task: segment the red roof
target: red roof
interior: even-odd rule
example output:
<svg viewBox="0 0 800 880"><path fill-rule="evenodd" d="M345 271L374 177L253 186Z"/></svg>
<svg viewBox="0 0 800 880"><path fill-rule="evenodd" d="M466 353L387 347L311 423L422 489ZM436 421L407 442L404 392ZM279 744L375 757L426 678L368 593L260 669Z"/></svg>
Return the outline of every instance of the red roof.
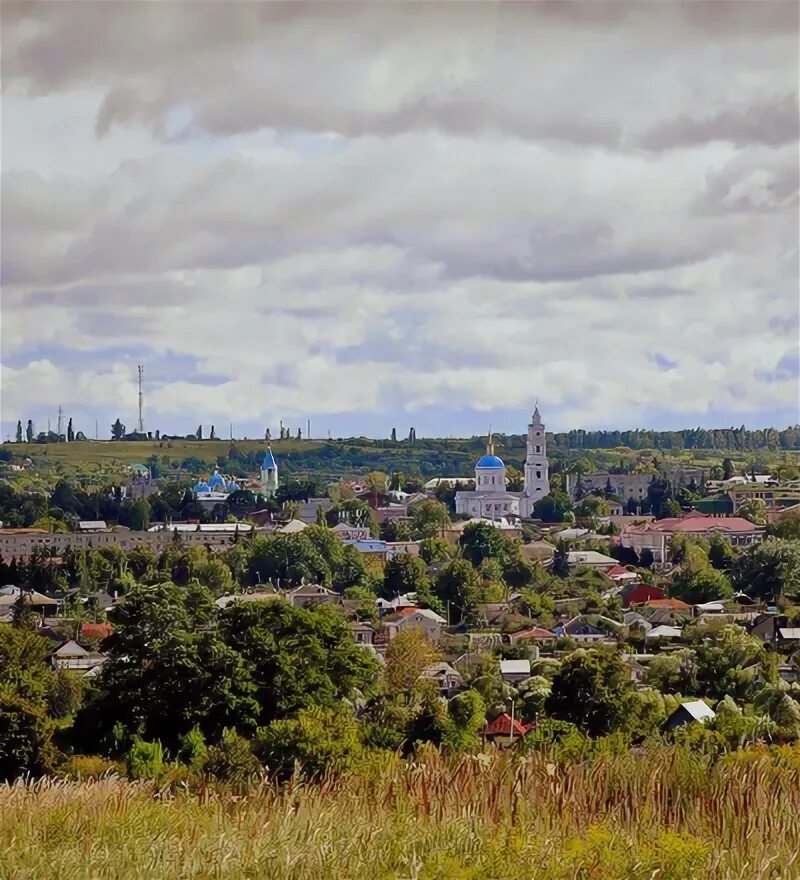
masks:
<svg viewBox="0 0 800 880"><path fill-rule="evenodd" d="M515 736L524 736L533 725L531 724L524 724L515 718L512 725L512 719L506 712L497 717L484 728L484 734L488 736L510 736L512 731Z"/></svg>
<svg viewBox="0 0 800 880"><path fill-rule="evenodd" d="M633 526L628 529L628 533L642 534L650 531L669 532L677 532L697 534L703 534L716 531L722 532L743 533L758 531L759 527L742 517L718 517L708 516L695 511L683 517L677 518L667 518L638 526Z"/></svg>
<svg viewBox="0 0 800 880"><path fill-rule="evenodd" d="M643 604L647 607L654 608L664 608L676 610L688 610L693 607L679 599L663 598L661 599L653 599Z"/></svg>
<svg viewBox="0 0 800 880"><path fill-rule="evenodd" d="M84 623L81 628L81 634L83 638L93 638L104 639L111 635L113 631L113 626L109 623Z"/></svg>
<svg viewBox="0 0 800 880"><path fill-rule="evenodd" d="M525 638L547 640L555 640L557 637L553 632L541 627L535 626L530 628L515 632L511 634L512 640L520 640Z"/></svg>

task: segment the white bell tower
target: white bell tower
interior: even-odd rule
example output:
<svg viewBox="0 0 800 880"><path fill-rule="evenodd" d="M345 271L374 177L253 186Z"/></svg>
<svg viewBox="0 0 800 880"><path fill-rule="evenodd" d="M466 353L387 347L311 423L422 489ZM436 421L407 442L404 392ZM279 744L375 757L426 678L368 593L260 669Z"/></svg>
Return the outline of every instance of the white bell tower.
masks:
<svg viewBox="0 0 800 880"><path fill-rule="evenodd" d="M520 512L524 516L531 516L534 503L550 493L548 462L546 451L546 444L545 427L542 422L537 404L528 428L527 449L524 478L524 494Z"/></svg>

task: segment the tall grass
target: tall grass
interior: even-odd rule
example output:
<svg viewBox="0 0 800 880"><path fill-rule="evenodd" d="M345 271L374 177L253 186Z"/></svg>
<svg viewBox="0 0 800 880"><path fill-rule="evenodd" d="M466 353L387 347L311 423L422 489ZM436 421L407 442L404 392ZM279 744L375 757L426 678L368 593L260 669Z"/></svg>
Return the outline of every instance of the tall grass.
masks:
<svg viewBox="0 0 800 880"><path fill-rule="evenodd" d="M17 880L66 880L189 878L328 880L348 878L439 880L665 880L800 878L800 749L765 749L734 755L715 764L686 751L661 748L647 755L600 756L586 762L562 764L544 753L446 758L432 751L409 765L391 757L376 760L348 776L305 785L296 780L281 790L264 781L240 795L207 786L191 792L113 778L90 781L49 780L0 788L0 876Z"/></svg>

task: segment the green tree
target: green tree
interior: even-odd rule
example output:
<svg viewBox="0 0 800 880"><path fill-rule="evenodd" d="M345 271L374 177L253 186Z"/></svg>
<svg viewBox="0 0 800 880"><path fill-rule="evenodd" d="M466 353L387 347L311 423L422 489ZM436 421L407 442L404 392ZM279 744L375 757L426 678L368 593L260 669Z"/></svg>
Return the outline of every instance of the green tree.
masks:
<svg viewBox="0 0 800 880"><path fill-rule="evenodd" d="M436 594L443 603L449 603L453 622L457 622L464 617L471 617L480 598L481 590L480 576L474 567L467 559L453 559L442 567L436 576L435 585Z"/></svg>
<svg viewBox="0 0 800 880"><path fill-rule="evenodd" d="M73 422L71 417L68 422L67 431L67 441L72 443L75 439L75 434L73 428Z"/></svg>
<svg viewBox="0 0 800 880"><path fill-rule="evenodd" d="M569 546L567 542L563 540L559 540L556 547L551 566L551 570L554 575L560 578L567 578L570 573L568 557L569 551Z"/></svg>
<svg viewBox="0 0 800 880"><path fill-rule="evenodd" d="M506 542L500 530L490 523L480 521L478 522L468 523L465 527L459 540L459 544L463 557L476 567L480 565L484 559L501 558L506 550Z"/></svg>
<svg viewBox="0 0 800 880"><path fill-rule="evenodd" d="M18 420L16 431L16 443L23 443L23 431L22 424L21 420Z"/></svg>
<svg viewBox="0 0 800 880"><path fill-rule="evenodd" d="M767 520L767 509L766 504L763 500L754 498L744 501L739 507L737 511L737 515L742 517L757 525L765 525Z"/></svg>
<svg viewBox="0 0 800 880"><path fill-rule="evenodd" d="M247 580L252 584L264 583L272 579L280 579L281 584L298 585L303 581L325 584L330 583L331 573L325 560L311 539L302 532L297 534L281 535L254 539L248 566Z"/></svg>
<svg viewBox="0 0 800 880"><path fill-rule="evenodd" d="M314 778L330 772L338 773L348 770L360 756L363 750L361 730L357 722L343 706L322 708L317 707L301 710L295 718L274 720L260 733L256 748L258 754L270 773L284 779L292 775L296 766L306 778Z"/></svg>
<svg viewBox="0 0 800 880"><path fill-rule="evenodd" d="M453 554L453 547L447 540L440 538L433 537L423 539L420 543L419 554L421 559L428 564L445 562L451 558Z"/></svg>
<svg viewBox="0 0 800 880"><path fill-rule="evenodd" d="M28 443L32 443L34 439L34 430L32 420L29 419L27 423L26 430L26 440Z"/></svg>
<svg viewBox="0 0 800 880"><path fill-rule="evenodd" d="M485 724L486 707L482 697L476 690L470 689L451 698L448 704L448 714L441 722L442 734L442 745L447 749L453 751L474 751L480 748L481 742L481 732Z"/></svg>
<svg viewBox="0 0 800 880"><path fill-rule="evenodd" d="M710 538L708 544L709 545L708 554L709 561L714 568L721 571L728 571L733 567L738 555L729 538L716 532Z"/></svg>
<svg viewBox="0 0 800 880"><path fill-rule="evenodd" d="M423 670L439 659L439 654L421 631L414 627L404 627L399 630L394 639L390 641L386 649L384 683L387 691L391 694L398 694L409 691L415 686Z"/></svg>
<svg viewBox="0 0 800 880"><path fill-rule="evenodd" d="M575 507L574 512L577 517L603 517L608 515L609 511L609 506L607 501L598 495L590 494L584 497L580 503Z"/></svg>
<svg viewBox="0 0 800 880"><path fill-rule="evenodd" d="M22 774L41 775L51 770L54 762L55 751L52 745L53 725L44 707L29 700L11 688L0 687L0 781L11 781Z"/></svg>
<svg viewBox="0 0 800 880"><path fill-rule="evenodd" d="M431 538L441 534L443 530L449 527L451 522L448 507L442 502L430 499L418 502L412 505L409 510L412 521L412 531L417 538Z"/></svg>
<svg viewBox="0 0 800 880"><path fill-rule="evenodd" d="M626 719L626 712L630 696L634 689L621 658L616 652L602 649L580 649L567 656L553 680L551 692L545 703L546 712L554 718L573 723L592 737L604 735L622 727Z"/></svg>
<svg viewBox="0 0 800 880"><path fill-rule="evenodd" d="M282 600L234 604L220 613L220 628L226 644L244 659L256 684L256 696L259 706L259 723L264 724L314 706L333 707L341 700L352 698L357 691L363 691L375 678L378 667L376 661L354 641L343 617L328 606L295 608Z"/></svg>
<svg viewBox="0 0 800 880"><path fill-rule="evenodd" d="M150 524L150 505L146 499L141 499L134 502L130 507L128 526L131 530L138 531L146 531Z"/></svg>
<svg viewBox="0 0 800 880"><path fill-rule="evenodd" d="M552 491L548 494L534 503L533 514L534 517L541 520L546 523L559 523L571 520L572 503L569 497L566 493L559 491Z"/></svg>
<svg viewBox="0 0 800 880"><path fill-rule="evenodd" d="M130 742L135 735L147 741L159 741L169 748L177 748L182 737L194 728L199 728L207 742L217 742L226 728L253 730L259 707L253 698L256 691L247 661L221 639L209 616L208 608L213 608L213 598L206 592L204 601L199 585L186 591L171 583L152 586L135 585L109 615L116 628L109 640L109 658L103 668L97 696L77 715L75 729L86 744L107 750L114 748L114 728L124 731L124 740Z"/></svg>
<svg viewBox="0 0 800 880"><path fill-rule="evenodd" d="M800 540L800 514L784 515L780 520L767 526L766 533L767 536L785 539Z"/></svg>
<svg viewBox="0 0 800 880"><path fill-rule="evenodd" d="M722 479L727 481L728 480L735 476L735 468L733 463L731 459L727 457L723 459L722 466Z"/></svg>
<svg viewBox="0 0 800 880"><path fill-rule="evenodd" d="M430 590L430 584L427 577L425 563L421 558L407 554L398 554L386 562L384 569L384 577L381 594L388 599L411 592Z"/></svg>
<svg viewBox="0 0 800 880"><path fill-rule="evenodd" d="M755 598L773 600L782 595L794 595L800 592L800 541L777 538L768 538L760 544L749 548L737 560L732 570L731 575L734 585L740 590Z"/></svg>

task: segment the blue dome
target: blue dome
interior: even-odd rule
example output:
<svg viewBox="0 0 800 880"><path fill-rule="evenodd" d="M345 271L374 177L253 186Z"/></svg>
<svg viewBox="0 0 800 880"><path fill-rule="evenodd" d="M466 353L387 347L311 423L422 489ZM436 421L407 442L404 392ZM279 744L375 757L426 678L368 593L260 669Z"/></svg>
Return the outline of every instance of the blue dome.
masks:
<svg viewBox="0 0 800 880"><path fill-rule="evenodd" d="M209 487L214 488L218 487L221 488L225 488L225 481L223 477L216 470L208 482Z"/></svg>
<svg viewBox="0 0 800 880"><path fill-rule="evenodd" d="M196 493L201 492L207 492L211 490L208 483L201 481L194 486L194 490Z"/></svg>
<svg viewBox="0 0 800 880"><path fill-rule="evenodd" d="M502 469L505 467L503 461L498 457L492 454L486 454L476 463L476 468L485 469Z"/></svg>
<svg viewBox="0 0 800 880"><path fill-rule="evenodd" d="M235 481L229 481L226 485L227 490L230 492L238 491L240 487Z"/></svg>

